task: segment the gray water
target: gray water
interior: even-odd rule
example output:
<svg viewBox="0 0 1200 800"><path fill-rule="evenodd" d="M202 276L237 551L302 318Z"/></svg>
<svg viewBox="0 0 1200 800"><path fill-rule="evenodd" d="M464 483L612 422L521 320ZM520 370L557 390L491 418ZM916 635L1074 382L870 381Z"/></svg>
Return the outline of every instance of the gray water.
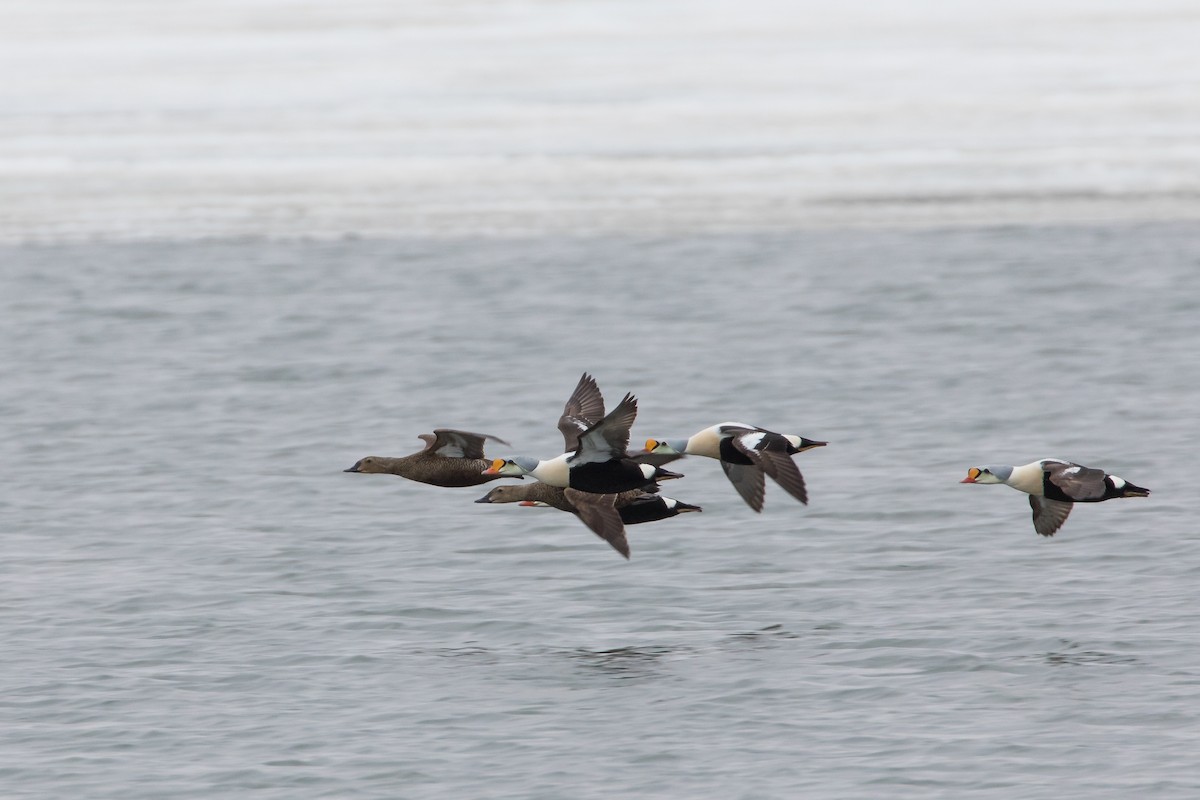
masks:
<svg viewBox="0 0 1200 800"><path fill-rule="evenodd" d="M1148 225L642 237L105 243L5 246L0 334L4 558L0 565L3 732L0 772L5 797L523 797L1193 797L1199 790L1200 627L1195 478L1200 232L1190 225ZM641 398L634 439L682 435L731 418L832 442L797 458L810 486L806 508L769 483L765 513L753 515L710 460L685 460L668 491L705 512L629 529L634 558L627 563L572 518L556 511L472 504L485 488L447 489L341 471L365 454L403 455L437 425L492 432L514 443L491 454L557 454L560 408L582 370L594 372L611 405L627 389ZM1047 455L1103 467L1155 491L1151 497L1079 507L1053 540L1034 535L1025 497L1007 488L958 485L971 464L1025 462Z"/></svg>

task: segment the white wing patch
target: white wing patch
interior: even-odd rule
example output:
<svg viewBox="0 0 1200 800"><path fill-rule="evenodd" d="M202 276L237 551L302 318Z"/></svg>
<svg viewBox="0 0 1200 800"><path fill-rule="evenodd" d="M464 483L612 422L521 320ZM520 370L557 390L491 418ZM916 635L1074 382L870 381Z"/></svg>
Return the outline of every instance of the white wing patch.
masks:
<svg viewBox="0 0 1200 800"><path fill-rule="evenodd" d="M737 437L742 446L748 449L759 450L766 436L764 432L753 432Z"/></svg>

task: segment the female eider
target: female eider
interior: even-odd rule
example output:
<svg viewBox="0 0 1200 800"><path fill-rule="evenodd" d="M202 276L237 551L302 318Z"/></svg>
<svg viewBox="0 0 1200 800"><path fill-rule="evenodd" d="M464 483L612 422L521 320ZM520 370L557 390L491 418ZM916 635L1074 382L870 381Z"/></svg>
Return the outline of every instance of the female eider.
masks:
<svg viewBox="0 0 1200 800"><path fill-rule="evenodd" d="M545 461L522 456L495 460L482 474L489 476L531 476L550 485L598 494L614 493L647 487L657 481L680 476L656 466L635 461L626 456L630 429L637 412L637 400L632 394L627 394L614 410L579 434L578 445L574 451Z"/></svg>
<svg viewBox="0 0 1200 800"><path fill-rule="evenodd" d="M494 488L475 503L508 503L515 502L530 506L543 505L574 513L592 530L626 558L630 558L630 550L623 526L661 520L686 512L701 511L700 507L640 490L634 490L613 494L594 494L537 482L527 485L503 485Z"/></svg>
<svg viewBox="0 0 1200 800"><path fill-rule="evenodd" d="M421 451L399 458L369 456L361 459L344 472L355 473L380 473L397 475L415 481L445 487L461 487L481 484L497 479L500 475L486 475L482 472L491 462L484 457L484 442L489 439L508 446L507 442L494 436L451 429L435 429L433 434L422 434L418 437L426 442L426 447Z"/></svg>
<svg viewBox="0 0 1200 800"><path fill-rule="evenodd" d="M1104 471L1057 459L1043 459L1023 466L991 465L972 467L961 483L984 484L1004 484L1028 494L1036 533L1050 537L1064 524L1075 502L1096 502L1125 497L1147 497L1150 491Z"/></svg>
<svg viewBox="0 0 1200 800"><path fill-rule="evenodd" d="M726 422L705 429L687 439L648 439L645 450L653 457L665 457L668 461L687 455L699 455L719 460L726 475L745 502L756 512L761 512L764 496L764 472L800 502L807 504L807 493L803 477L791 459L792 455L828 444L796 435L779 434L759 427L735 422Z"/></svg>

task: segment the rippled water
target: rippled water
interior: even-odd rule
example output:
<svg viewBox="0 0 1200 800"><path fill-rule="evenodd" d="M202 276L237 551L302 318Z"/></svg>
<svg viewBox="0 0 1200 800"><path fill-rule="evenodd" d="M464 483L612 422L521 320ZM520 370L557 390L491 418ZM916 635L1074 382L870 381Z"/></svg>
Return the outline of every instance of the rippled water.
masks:
<svg viewBox="0 0 1200 800"><path fill-rule="evenodd" d="M721 236L347 239L320 243L251 240L4 246L0 311L0 454L6 464L0 590L3 732L0 775L6 797L963 797L1191 797L1200 789L1195 765L1200 689L1194 463L1200 342L1199 234L1193 226L1160 224ZM445 489L341 471L365 454L403 455L436 425L494 432L528 455L557 453L556 416L582 370L593 371L611 403L628 389L642 401L634 437L684 435L730 417L831 441L830 447L798 456L812 499L804 508L769 483L765 513L750 513L711 461L683 461L671 492L705 512L630 529L634 560L626 563L572 518L554 511L471 504L483 489ZM968 465L1060 456L1107 468L1155 491L1151 498L1080 507L1053 540L1034 535L1025 498L1007 488L958 485Z"/></svg>
<svg viewBox="0 0 1200 800"><path fill-rule="evenodd" d="M7 798L786 798L1191 798L1200 795L1200 656L1195 461L1200 380L1200 115L1195 4L1174 0L846 3L825 0L315 3L286 0L159 4L127 0L0 3L0 530L0 796ZM629 530L634 559L626 563L573 518L555 511L472 504L485 489L447 489L341 471L366 454L404 455L438 425L490 432L514 443L490 455L556 455L560 408L583 370L595 374L611 405L627 390L641 398L634 438L682 436L731 418L832 442L799 458L812 502L804 508L768 482L765 513L750 513L712 461L683 461L669 492L705 511ZM1151 498L1080 507L1053 540L1036 536L1020 493L958 484L968 466L1049 456L1105 468L1153 490Z"/></svg>

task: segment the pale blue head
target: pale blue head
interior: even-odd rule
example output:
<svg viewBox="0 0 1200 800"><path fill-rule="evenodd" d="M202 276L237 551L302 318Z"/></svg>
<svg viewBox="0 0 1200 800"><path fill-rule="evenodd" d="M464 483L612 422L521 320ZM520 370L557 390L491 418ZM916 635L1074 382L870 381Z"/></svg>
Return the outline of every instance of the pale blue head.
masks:
<svg viewBox="0 0 1200 800"><path fill-rule="evenodd" d="M985 465L970 468L967 477L960 482L965 483L992 484L1007 482L1014 468L1009 465Z"/></svg>
<svg viewBox="0 0 1200 800"><path fill-rule="evenodd" d="M648 439L645 448L647 451L666 455L681 455L685 453L688 443L688 439L664 439L658 440L652 439Z"/></svg>
<svg viewBox="0 0 1200 800"><path fill-rule="evenodd" d="M520 456L507 459L495 459L489 468L483 471L483 475L500 475L512 477L520 477L536 469L539 463L538 459Z"/></svg>

